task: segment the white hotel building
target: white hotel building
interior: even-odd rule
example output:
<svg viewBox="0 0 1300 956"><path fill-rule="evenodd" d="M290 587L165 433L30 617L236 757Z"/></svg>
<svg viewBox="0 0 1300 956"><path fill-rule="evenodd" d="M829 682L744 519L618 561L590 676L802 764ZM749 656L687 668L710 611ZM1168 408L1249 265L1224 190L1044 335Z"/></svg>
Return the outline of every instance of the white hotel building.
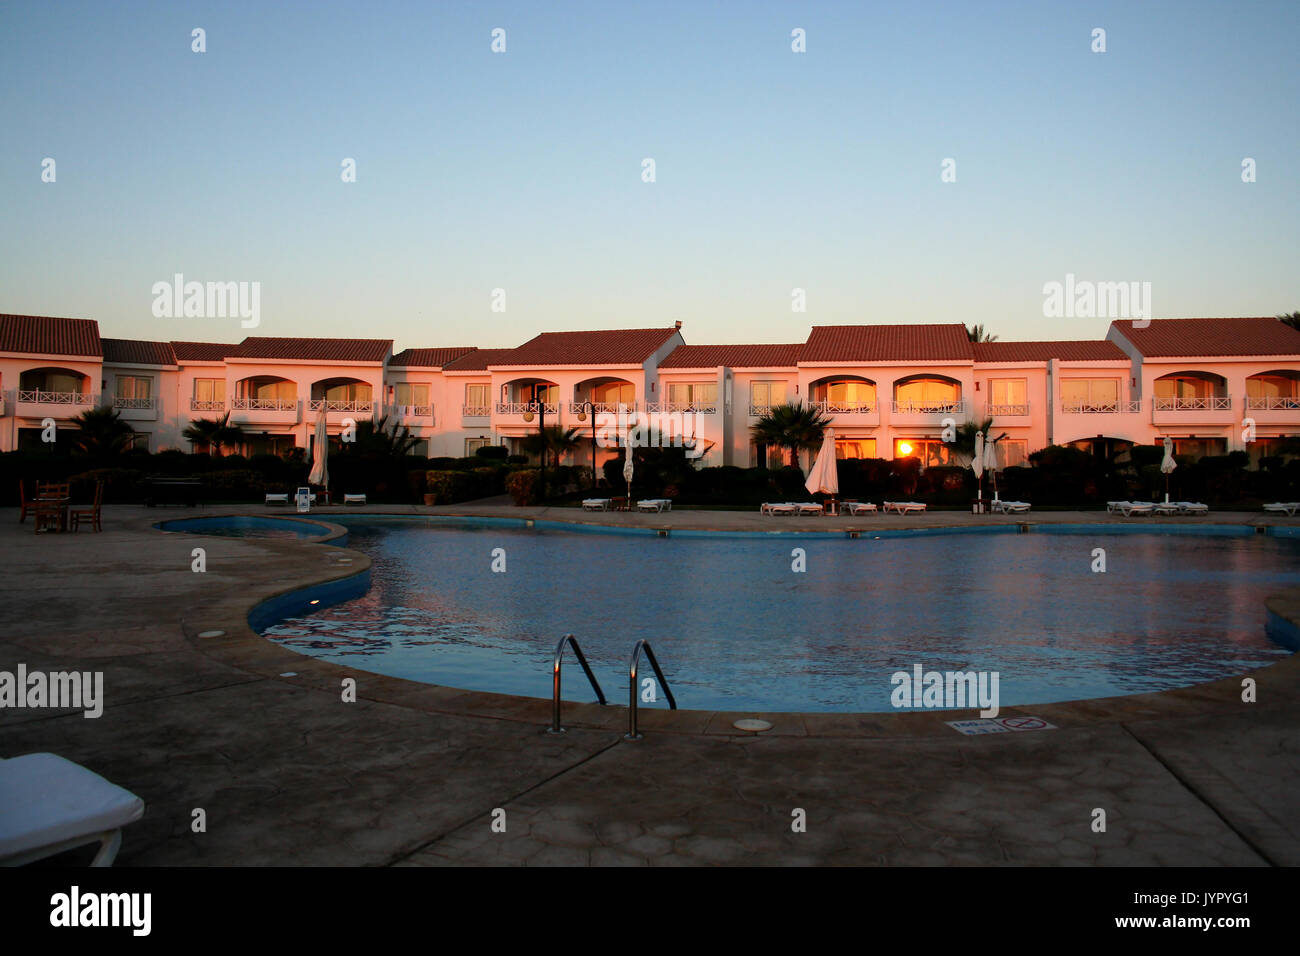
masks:
<svg viewBox="0 0 1300 956"><path fill-rule="evenodd" d="M418 455L461 457L488 443L517 449L519 440L539 427L538 403L544 404L546 424L581 430L577 464L591 461L591 413L629 406L643 412L691 412L695 436L708 448L700 464L751 467L777 456L751 439L750 426L772 405L790 401L816 404L832 421L840 457L920 457L928 465L948 460L941 437L944 421L992 420L1005 466L1051 443L1110 450L1120 443L1152 444L1172 436L1179 454L1221 454L1242 448L1258 460L1286 436L1300 435L1300 333L1272 318L1164 319L1139 328L1130 320L1113 322L1105 340L971 343L962 324L817 326L804 342L781 345L687 345L677 328L542 333L516 348L430 347L393 352L393 340L249 337L235 344L104 339L95 320L0 314L0 452L39 444L44 422L65 428L84 409L111 404L135 430L140 448L192 450L182 433L193 419L225 416L244 429L247 454L309 447L317 417L323 409L331 435L353 422L387 413L419 438ZM598 462L614 453L600 447Z"/></svg>

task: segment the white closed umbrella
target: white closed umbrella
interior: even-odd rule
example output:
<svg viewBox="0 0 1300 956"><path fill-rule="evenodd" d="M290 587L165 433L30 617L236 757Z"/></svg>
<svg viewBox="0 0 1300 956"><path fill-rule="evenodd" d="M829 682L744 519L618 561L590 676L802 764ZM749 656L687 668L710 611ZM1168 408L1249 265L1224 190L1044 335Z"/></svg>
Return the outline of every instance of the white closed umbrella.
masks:
<svg viewBox="0 0 1300 956"><path fill-rule="evenodd" d="M312 467L308 477L309 485L328 486L328 472L327 465L328 445L326 419L326 413L323 405L319 412L315 427Z"/></svg>
<svg viewBox="0 0 1300 956"><path fill-rule="evenodd" d="M634 471L633 453L635 445L630 429L626 436L625 459L623 470L623 475L628 487L628 502L629 510L631 507L631 487Z"/></svg>
<svg viewBox="0 0 1300 956"><path fill-rule="evenodd" d="M804 485L810 493L820 493L834 495L838 494L838 479L835 450L835 438L833 428L827 427L824 432L823 441L812 469Z"/></svg>
<svg viewBox="0 0 1300 956"><path fill-rule="evenodd" d="M1169 503L1169 475L1178 466L1173 456L1173 440L1169 437L1163 438L1164 454L1160 467L1160 471L1165 475L1166 487L1165 504Z"/></svg>
<svg viewBox="0 0 1300 956"><path fill-rule="evenodd" d="M997 458L997 446L995 441L986 441L984 449L984 470L990 474L994 490L994 501L998 500L998 492L996 484L996 472L998 467Z"/></svg>
<svg viewBox="0 0 1300 956"><path fill-rule="evenodd" d="M977 431L975 436L974 449L974 453L971 462L971 468L977 478L978 486L978 497L982 499L982 478L984 470L984 435L982 431Z"/></svg>

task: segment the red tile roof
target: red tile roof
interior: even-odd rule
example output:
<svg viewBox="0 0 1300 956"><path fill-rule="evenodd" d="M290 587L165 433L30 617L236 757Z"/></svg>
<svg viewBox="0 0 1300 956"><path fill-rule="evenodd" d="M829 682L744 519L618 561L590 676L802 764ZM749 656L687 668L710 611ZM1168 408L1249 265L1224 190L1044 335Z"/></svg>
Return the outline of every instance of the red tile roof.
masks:
<svg viewBox="0 0 1300 956"><path fill-rule="evenodd" d="M227 356L238 356L240 345L234 344L172 341L170 345L178 362L220 362Z"/></svg>
<svg viewBox="0 0 1300 956"><path fill-rule="evenodd" d="M973 343L974 361L984 363L1007 362L1044 362L1050 359L1069 361L1083 361L1128 360L1127 354L1112 342L1103 340L1070 340L1066 341L997 342Z"/></svg>
<svg viewBox="0 0 1300 956"><path fill-rule="evenodd" d="M451 361L443 366L443 371L485 371L489 365L497 364L499 360L514 353L516 349L476 349L458 358Z"/></svg>
<svg viewBox="0 0 1300 956"><path fill-rule="evenodd" d="M787 367L793 370L803 348L802 344L738 344L734 345L680 345L658 366L662 369L679 368L715 368L719 366L734 368Z"/></svg>
<svg viewBox="0 0 1300 956"><path fill-rule="evenodd" d="M973 353L965 325L949 324L835 326L814 326L800 356L800 362L874 362L971 361Z"/></svg>
<svg viewBox="0 0 1300 956"><path fill-rule="evenodd" d="M542 333L490 364L509 366L640 365L670 338L678 333L678 329L655 329L604 330Z"/></svg>
<svg viewBox="0 0 1300 956"><path fill-rule="evenodd" d="M108 363L154 365L175 365L176 361L171 344L164 342L102 338L103 362Z"/></svg>
<svg viewBox="0 0 1300 956"><path fill-rule="evenodd" d="M1211 318L1158 319L1145 328L1134 327L1133 320L1115 320L1111 328L1122 334L1146 357L1235 356L1260 355L1300 355L1300 333L1271 317Z"/></svg>
<svg viewBox="0 0 1300 956"><path fill-rule="evenodd" d="M475 347L446 347L444 348L417 348L407 349L393 356L389 363L389 367L407 367L439 369L453 361L474 351Z"/></svg>
<svg viewBox="0 0 1300 956"><path fill-rule="evenodd" d="M101 343L97 321L84 319L5 314L0 314L0 352L97 357L101 356Z"/></svg>
<svg viewBox="0 0 1300 956"><path fill-rule="evenodd" d="M391 352L393 339L353 339L286 337L247 337L240 345L237 355L241 358L295 360L330 362L382 362Z"/></svg>

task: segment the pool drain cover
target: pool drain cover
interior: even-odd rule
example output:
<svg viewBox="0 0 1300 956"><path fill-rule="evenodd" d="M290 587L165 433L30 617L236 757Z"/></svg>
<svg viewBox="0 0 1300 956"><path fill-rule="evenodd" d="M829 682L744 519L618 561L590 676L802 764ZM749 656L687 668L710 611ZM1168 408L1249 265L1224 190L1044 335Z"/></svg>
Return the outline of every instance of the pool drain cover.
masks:
<svg viewBox="0 0 1300 956"><path fill-rule="evenodd" d="M738 729L746 731L759 732L770 730L773 726L770 722L759 719L741 719L734 722L733 726Z"/></svg>
<svg viewBox="0 0 1300 956"><path fill-rule="evenodd" d="M224 636L226 632L223 630L206 630L198 633L198 638L215 638Z"/></svg>

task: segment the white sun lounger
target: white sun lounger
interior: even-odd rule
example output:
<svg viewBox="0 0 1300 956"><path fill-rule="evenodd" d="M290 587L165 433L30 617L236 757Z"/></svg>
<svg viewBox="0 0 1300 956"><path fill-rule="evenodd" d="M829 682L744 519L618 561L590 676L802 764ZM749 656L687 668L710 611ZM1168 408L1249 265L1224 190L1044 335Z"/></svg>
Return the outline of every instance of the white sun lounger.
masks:
<svg viewBox="0 0 1300 956"><path fill-rule="evenodd" d="M646 499L638 501L637 506L639 511L648 511L661 512L665 510L671 510L671 501L668 499Z"/></svg>
<svg viewBox="0 0 1300 956"><path fill-rule="evenodd" d="M1151 514L1155 511L1156 505L1151 503L1137 502L1119 502L1117 506L1122 514L1127 518L1135 514Z"/></svg>
<svg viewBox="0 0 1300 956"><path fill-rule="evenodd" d="M1279 502L1263 504L1263 509L1268 512L1277 513L1284 513L1289 517L1293 517L1298 509L1300 511L1300 502Z"/></svg>
<svg viewBox="0 0 1300 956"><path fill-rule="evenodd" d="M367 503L367 496L364 494L344 494L343 499L344 506L351 504L366 505Z"/></svg>
<svg viewBox="0 0 1300 956"><path fill-rule="evenodd" d="M911 502L893 502L887 501L883 503L883 510L887 513L892 511L898 514L903 515L911 513L923 513L927 510L925 503Z"/></svg>
<svg viewBox="0 0 1300 956"><path fill-rule="evenodd" d="M777 515L793 515L798 513L799 509L797 505L790 503L765 503L761 505L760 511L762 514Z"/></svg>
<svg viewBox="0 0 1300 956"><path fill-rule="evenodd" d="M869 502L850 502L843 505L844 509L852 516L864 513L875 513L879 510L876 504Z"/></svg>
<svg viewBox="0 0 1300 956"><path fill-rule="evenodd" d="M273 504L283 504L287 505L289 502L289 495L286 493L267 493L265 496L265 503L268 507Z"/></svg>
<svg viewBox="0 0 1300 956"><path fill-rule="evenodd" d="M798 510L798 513L802 515L807 514L813 514L815 515L824 514L824 506L814 502L804 502L802 503L794 503Z"/></svg>
<svg viewBox="0 0 1300 956"><path fill-rule="evenodd" d="M1178 507L1181 514L1189 515L1192 514L1204 514L1209 512L1209 506L1203 503L1184 501L1180 501L1175 503Z"/></svg>
<svg viewBox="0 0 1300 956"><path fill-rule="evenodd" d="M1010 513L1028 513L1032 506L1029 502L998 500L991 503L991 510L995 512Z"/></svg>
<svg viewBox="0 0 1300 956"><path fill-rule="evenodd" d="M582 507L584 511L608 511L611 505L611 499L605 498L599 498L597 499L584 499L582 502Z"/></svg>
<svg viewBox="0 0 1300 956"><path fill-rule="evenodd" d="M83 767L51 753L35 753L0 761L0 848L0 865L18 866L88 844L101 843L91 866L110 867L121 845L121 828L143 817L144 800Z"/></svg>
<svg viewBox="0 0 1300 956"><path fill-rule="evenodd" d="M1124 501L1107 501L1107 511L1112 514L1120 510L1121 506L1130 504L1130 502Z"/></svg>
<svg viewBox="0 0 1300 956"><path fill-rule="evenodd" d="M1181 513L1181 509L1178 503L1170 502L1158 502L1153 505L1153 510L1155 514L1164 515L1176 515Z"/></svg>

